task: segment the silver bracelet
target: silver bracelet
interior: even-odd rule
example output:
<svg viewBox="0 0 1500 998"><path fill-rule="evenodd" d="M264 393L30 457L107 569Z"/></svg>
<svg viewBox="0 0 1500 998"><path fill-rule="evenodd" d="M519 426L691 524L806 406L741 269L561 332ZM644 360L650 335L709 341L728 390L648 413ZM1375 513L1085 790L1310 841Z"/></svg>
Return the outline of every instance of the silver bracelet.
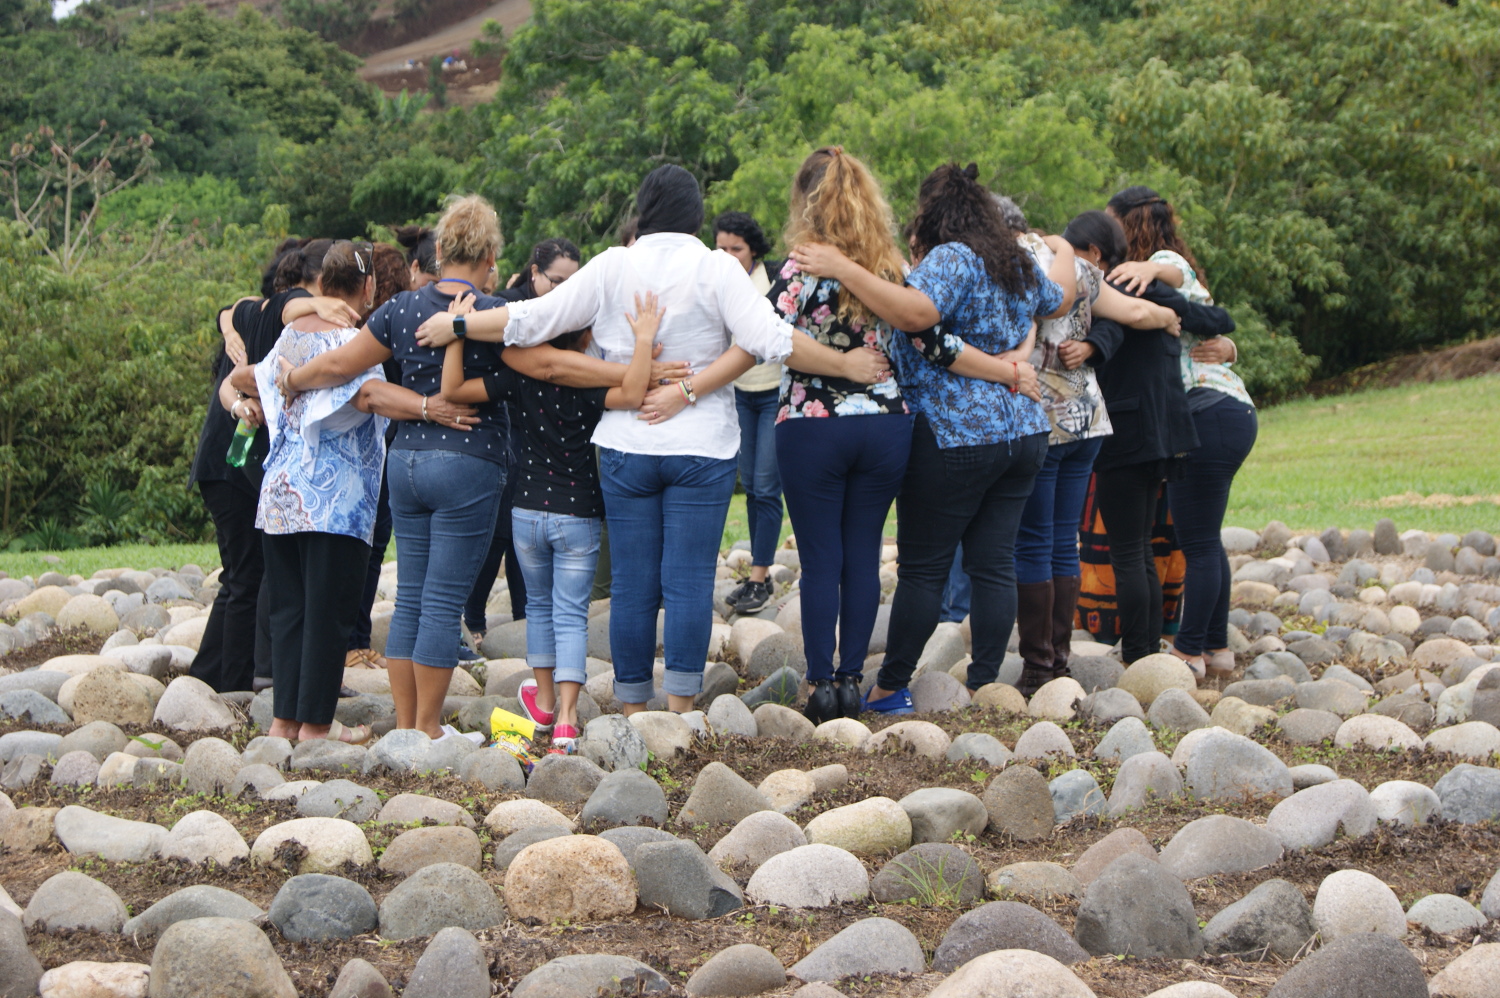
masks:
<svg viewBox="0 0 1500 998"><path fill-rule="evenodd" d="M432 421L429 416L427 411L428 397L423 396L422 409L422 419L426 422L431 423Z"/></svg>

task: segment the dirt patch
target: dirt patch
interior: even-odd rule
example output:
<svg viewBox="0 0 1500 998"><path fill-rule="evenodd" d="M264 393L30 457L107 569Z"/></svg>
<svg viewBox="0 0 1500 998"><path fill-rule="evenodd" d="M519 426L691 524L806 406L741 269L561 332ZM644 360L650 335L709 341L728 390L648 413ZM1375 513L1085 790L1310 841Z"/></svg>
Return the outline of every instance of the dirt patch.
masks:
<svg viewBox="0 0 1500 998"><path fill-rule="evenodd" d="M24 670L41 664L55 657L77 654L97 654L102 642L100 637L81 628L67 631L55 631L48 637L28 647L17 649L0 657L0 675Z"/></svg>
<svg viewBox="0 0 1500 998"><path fill-rule="evenodd" d="M1309 385L1307 391L1314 397L1351 393L1365 389L1463 379L1500 373L1500 336L1446 348L1403 356L1361 367Z"/></svg>

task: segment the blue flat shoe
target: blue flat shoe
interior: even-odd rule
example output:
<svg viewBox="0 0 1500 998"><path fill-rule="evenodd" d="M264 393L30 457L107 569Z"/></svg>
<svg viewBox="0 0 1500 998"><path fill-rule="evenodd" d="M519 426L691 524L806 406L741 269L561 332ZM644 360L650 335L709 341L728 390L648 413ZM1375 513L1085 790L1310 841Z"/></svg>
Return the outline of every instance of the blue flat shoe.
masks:
<svg viewBox="0 0 1500 998"><path fill-rule="evenodd" d="M863 706L866 711L897 715L904 714L914 714L915 710L909 689L902 689L878 700L872 700L866 697Z"/></svg>

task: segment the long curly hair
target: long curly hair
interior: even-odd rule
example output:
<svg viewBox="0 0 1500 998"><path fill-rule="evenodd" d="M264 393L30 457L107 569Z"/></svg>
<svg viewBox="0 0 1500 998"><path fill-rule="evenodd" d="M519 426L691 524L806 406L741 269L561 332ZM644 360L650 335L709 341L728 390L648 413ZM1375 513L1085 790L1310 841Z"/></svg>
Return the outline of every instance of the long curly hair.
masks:
<svg viewBox="0 0 1500 998"><path fill-rule="evenodd" d="M1107 208L1120 222L1125 233L1127 245L1127 261L1147 261L1152 254L1162 250L1174 251L1186 259L1202 281L1203 271L1179 233L1180 221L1172 206L1153 189L1139 185L1126 188L1115 195L1108 201Z"/></svg>
<svg viewBox="0 0 1500 998"><path fill-rule="evenodd" d="M895 241L893 214L875 177L864 163L838 146L818 148L805 159L793 180L789 220L783 235L787 248L808 242L822 242L833 246L878 277L895 282L902 281L904 261ZM853 295L846 292L839 296L839 319L866 324L876 321L873 312Z"/></svg>
<svg viewBox="0 0 1500 998"><path fill-rule="evenodd" d="M1032 257L1018 242L1017 234L1005 220L994 197L977 179L978 169L975 163L962 168L955 162L938 167L924 179L919 189L917 211L906 230L915 251L923 256L939 245L951 242L964 243L980 257L990 278L1008 294L1019 296L1038 285L1040 278Z"/></svg>

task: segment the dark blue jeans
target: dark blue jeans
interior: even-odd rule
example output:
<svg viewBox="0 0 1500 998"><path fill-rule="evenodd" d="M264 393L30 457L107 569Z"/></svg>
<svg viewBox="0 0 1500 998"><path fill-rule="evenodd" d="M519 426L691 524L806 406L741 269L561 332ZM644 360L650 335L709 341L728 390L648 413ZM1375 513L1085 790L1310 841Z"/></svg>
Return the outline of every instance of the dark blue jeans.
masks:
<svg viewBox="0 0 1500 998"><path fill-rule="evenodd" d="M465 603L464 619L471 632L478 634L487 631L487 605L503 559L513 620L526 619L528 607L527 587L514 545L512 520L514 489L514 477L509 477L502 492L493 536L476 580Z"/></svg>
<svg viewBox="0 0 1500 998"><path fill-rule="evenodd" d="M776 452L785 469L782 478L801 560L801 624L810 681L830 679L834 673L835 631L839 642L839 674L861 677L880 600L880 559L885 520L903 481L910 449L912 417L898 414L789 419L776 426Z"/></svg>
<svg viewBox="0 0 1500 998"><path fill-rule="evenodd" d="M973 663L970 667L968 685L975 689L995 680L1003 662L1016 613L1015 540L1021 514L1047 450L1047 434L1039 433L995 444L940 449L926 418L916 417L909 462L898 500L899 582L893 604L887 650L877 682L883 690L906 689L926 643L938 624L944 588L959 544L964 545L963 564L972 584Z"/></svg>
<svg viewBox="0 0 1500 998"><path fill-rule="evenodd" d="M1077 577L1081 575L1078 544L1080 522L1092 468L1104 438L1092 438L1051 446L1023 512L1016 543L1017 582L1024 584L1045 582L1055 577Z"/></svg>
<svg viewBox="0 0 1500 998"><path fill-rule="evenodd" d="M388 454L387 473L398 554L397 599L386 647L387 658L410 659L421 665L438 668L456 667L461 613L494 533L496 512L507 471L501 464L454 451L393 449Z"/></svg>
<svg viewBox="0 0 1500 998"><path fill-rule="evenodd" d="M963 548L961 543L955 551L953 563L943 594L940 615L940 622L960 623L969 615L972 598L972 588L968 577L963 567Z"/></svg>
<svg viewBox="0 0 1500 998"><path fill-rule="evenodd" d="M775 419L779 404L780 388L749 392L736 388L734 392L740 427L740 447L738 459L738 475L746 496L746 510L753 566L770 566L779 541L783 515L781 478L779 474L776 445Z"/></svg>
<svg viewBox="0 0 1500 998"><path fill-rule="evenodd" d="M606 506L613 573L610 624L616 695L623 703L644 703L653 697L657 609L665 606L665 694L694 697L700 691L713 618L713 588L718 551L735 482L736 461L697 456L653 456L600 448L601 484Z"/></svg>
<svg viewBox="0 0 1500 998"><path fill-rule="evenodd" d="M1168 495L1177 542L1185 557L1184 605L1175 647L1188 656L1227 647L1227 627L1232 576L1220 533L1234 476L1254 446L1259 428L1254 407L1226 396L1223 401L1193 415L1201 445L1187 456L1181 478L1168 484Z"/></svg>

